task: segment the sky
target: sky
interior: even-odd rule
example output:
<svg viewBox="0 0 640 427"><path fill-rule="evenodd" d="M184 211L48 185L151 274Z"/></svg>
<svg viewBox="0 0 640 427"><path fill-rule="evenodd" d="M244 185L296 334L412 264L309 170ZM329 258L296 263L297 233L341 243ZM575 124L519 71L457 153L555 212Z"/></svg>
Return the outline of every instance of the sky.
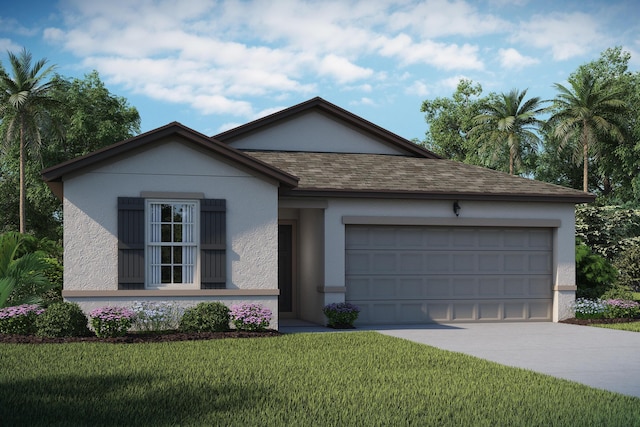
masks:
<svg viewBox="0 0 640 427"><path fill-rule="evenodd" d="M0 10L0 62L8 69L7 51L17 53L26 47L36 60L46 58L62 76L82 78L95 69L112 94L124 97L140 111L142 132L176 121L205 134L213 135L318 96L405 138L422 140L427 127L420 109L423 100L451 96L461 78L482 84L483 94L529 89L527 95L550 99L555 95L553 83L563 83L579 65L598 59L602 50L618 46L631 53L630 71L640 70L640 0L621 0L421 0L248 0L244 1L186 0L165 1L151 0L24 0L4 2Z"/></svg>

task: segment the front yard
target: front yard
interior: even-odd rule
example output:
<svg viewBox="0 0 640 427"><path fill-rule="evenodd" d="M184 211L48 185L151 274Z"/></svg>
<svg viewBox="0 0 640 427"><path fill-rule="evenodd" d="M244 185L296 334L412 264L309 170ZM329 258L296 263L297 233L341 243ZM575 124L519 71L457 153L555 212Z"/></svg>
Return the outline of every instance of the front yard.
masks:
<svg viewBox="0 0 640 427"><path fill-rule="evenodd" d="M144 344L81 343L57 344L0 344L0 424L5 425L278 425L439 425L487 425L592 425L625 426L638 425L640 418L640 399L594 389L582 385L449 352L372 332L295 334L275 337Z"/></svg>

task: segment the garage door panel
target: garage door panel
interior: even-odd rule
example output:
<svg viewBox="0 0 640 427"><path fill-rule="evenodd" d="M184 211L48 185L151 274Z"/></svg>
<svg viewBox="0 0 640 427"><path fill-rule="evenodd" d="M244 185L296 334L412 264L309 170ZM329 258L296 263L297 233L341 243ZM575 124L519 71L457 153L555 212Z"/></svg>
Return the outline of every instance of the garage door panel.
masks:
<svg viewBox="0 0 640 427"><path fill-rule="evenodd" d="M348 226L346 242L346 300L362 307L358 323L417 323L446 321L551 320L552 284L552 234L550 229L526 229L378 226Z"/></svg>
<svg viewBox="0 0 640 427"><path fill-rule="evenodd" d="M437 299L494 299L498 298L509 299L536 298L551 299L552 292L548 277L544 276L484 276L414 275L410 276L398 275L351 275L347 283L346 297L348 300L365 299L375 300L382 299L409 299L414 298Z"/></svg>
<svg viewBox="0 0 640 427"><path fill-rule="evenodd" d="M408 324L438 322L465 322L488 321L548 321L550 316L550 309L546 301L525 300L508 302L500 301L446 301L412 300L408 301L383 302L377 301L363 301L358 304L360 312L357 324Z"/></svg>

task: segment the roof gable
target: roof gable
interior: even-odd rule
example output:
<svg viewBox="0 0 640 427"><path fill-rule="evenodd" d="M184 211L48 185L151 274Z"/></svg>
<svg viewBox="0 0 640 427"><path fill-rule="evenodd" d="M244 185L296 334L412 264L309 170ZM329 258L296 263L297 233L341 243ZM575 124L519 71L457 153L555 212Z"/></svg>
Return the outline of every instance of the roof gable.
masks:
<svg viewBox="0 0 640 427"><path fill-rule="evenodd" d="M205 135L197 132L177 122L173 122L167 125L106 147L86 155L62 163L46 169L41 172L44 180L58 197L62 197L62 180L65 175L81 173L123 156L142 150L153 148L155 144L177 136L179 140L192 145L206 153L220 157L226 161L248 170L261 176L275 180L285 187L293 187L297 185L298 178L272 166Z"/></svg>
<svg viewBox="0 0 640 427"><path fill-rule="evenodd" d="M336 152L403 155L426 158L441 158L435 154L405 139L318 97L310 100L214 136L214 138L240 149L279 151Z"/></svg>

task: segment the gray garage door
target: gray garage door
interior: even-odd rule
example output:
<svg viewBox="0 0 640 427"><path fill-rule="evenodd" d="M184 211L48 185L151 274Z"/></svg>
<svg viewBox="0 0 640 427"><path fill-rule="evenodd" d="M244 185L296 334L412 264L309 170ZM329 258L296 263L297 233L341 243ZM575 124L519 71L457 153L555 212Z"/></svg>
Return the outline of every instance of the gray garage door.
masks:
<svg viewBox="0 0 640 427"><path fill-rule="evenodd" d="M551 321L552 295L552 229L538 228L521 228L378 226L351 226L346 227L346 301L357 304L361 309L358 324L490 321Z"/></svg>

